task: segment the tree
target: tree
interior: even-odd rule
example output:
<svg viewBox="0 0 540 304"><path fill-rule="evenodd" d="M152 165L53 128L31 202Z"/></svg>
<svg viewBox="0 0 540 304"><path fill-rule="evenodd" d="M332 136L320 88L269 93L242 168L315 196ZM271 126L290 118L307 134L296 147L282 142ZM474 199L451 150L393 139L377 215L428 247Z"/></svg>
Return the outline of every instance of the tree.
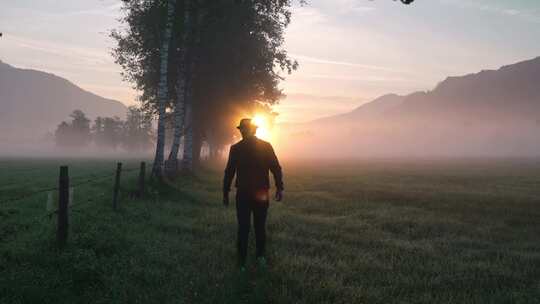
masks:
<svg viewBox="0 0 540 304"><path fill-rule="evenodd" d="M186 95L189 94L186 82L192 67L188 55L191 51L192 46L189 45L193 38L192 23L192 9L190 0L184 0L184 11L183 26L181 36L181 41L177 48L179 60L177 66L176 99L174 107L174 131L173 140L168 160L176 170L179 150L184 128L185 108Z"/></svg>
<svg viewBox="0 0 540 304"><path fill-rule="evenodd" d="M93 138L95 145L99 147L104 147L106 146L106 142L105 140L103 118L99 116L94 120L94 124L92 128Z"/></svg>
<svg viewBox="0 0 540 304"><path fill-rule="evenodd" d="M111 149L115 150L121 145L124 139L124 126L125 124L119 117L116 116L112 117L97 117L94 122L94 126L92 127L93 135L94 142L97 147L102 148Z"/></svg>
<svg viewBox="0 0 540 304"><path fill-rule="evenodd" d="M57 146L62 147L67 147L71 146L71 128L70 126L67 122L63 121L58 125L54 135L55 137L55 142Z"/></svg>
<svg viewBox="0 0 540 304"><path fill-rule="evenodd" d="M169 55L169 48L171 40L175 5L177 0L168 0L167 11L167 19L162 40L162 45L160 51L160 80L158 86L157 96L158 110L158 125L156 150L152 172L152 176L161 178L164 156L165 132L165 122L164 120L166 112L168 93L168 77Z"/></svg>
<svg viewBox="0 0 540 304"><path fill-rule="evenodd" d="M201 15L199 11L195 10L194 17L188 19L185 23L186 27L183 29L188 32L186 42L186 52L184 60L184 73L179 75L178 78L183 78L185 87L183 91L184 101L184 107L183 111L184 118L182 127L184 131L184 139L182 163L182 170L185 172L193 172L193 161L194 149L193 145L194 133L194 122L193 87L193 83L195 68L198 62L199 56L196 51L201 39L200 20ZM177 148L173 145L180 142L180 132L175 132L175 136L172 149ZM195 0L194 4L196 9L200 1ZM198 150L194 153L201 153ZM184 8L189 11L189 7ZM204 9L199 6L199 10Z"/></svg>
<svg viewBox="0 0 540 304"><path fill-rule="evenodd" d="M122 128L124 123L119 117L115 116L116 117L105 117L103 120L103 137L104 143L107 148L115 150L120 145L122 138L122 133L123 129Z"/></svg>
<svg viewBox="0 0 540 304"><path fill-rule="evenodd" d="M69 123L63 121L57 128L55 132L55 140L57 145L65 147L76 147L78 148L86 146L91 140L90 125L90 120L86 116L81 110L74 110L70 116L73 120Z"/></svg>
<svg viewBox="0 0 540 304"><path fill-rule="evenodd" d="M289 8L292 1L262 1L217 0L219 1L191 1L192 11L197 11L190 20L198 26L191 26L192 31L186 29L190 22L185 20L187 1L183 1L184 5L177 5L170 50L172 56L169 61L174 67L169 66L168 80L170 97L175 90L176 102L166 104L173 110L178 122L183 116L183 123L176 123L175 132L170 158L174 158L181 136L185 134L184 159L189 160L189 154L197 160L200 143L213 125L212 121L218 122L226 120L231 121L231 114L226 112L237 113L239 109L259 101L248 97L257 95L266 97L262 101L271 100L275 101L282 95L277 88L279 75L274 70L274 66L291 68L297 64L289 59L281 48L283 28L290 20ZM147 111L157 112L156 94L158 85L156 74L158 63L156 51L159 33L163 30L159 21L164 19L164 11L157 1L124 1L128 16L123 20L129 27L125 33L113 32L112 35L119 43L114 53L117 62L123 67L125 79L131 81L142 93L141 98ZM247 54L242 54L245 40L251 42L252 47L244 49ZM249 17L249 24L244 26L243 17ZM197 52L193 51L192 43L197 42ZM193 138L194 148L190 148L190 138ZM210 108L212 115L202 113ZM190 62L181 69L181 62ZM243 73L242 80L233 80ZM185 86L177 85L184 82Z"/></svg>
<svg viewBox="0 0 540 304"><path fill-rule="evenodd" d="M76 110L69 116L72 118L71 127L75 136L74 141L77 145L83 146L89 143L91 139L90 124L90 120L86 117L85 113L80 110Z"/></svg>
<svg viewBox="0 0 540 304"><path fill-rule="evenodd" d="M290 73L297 68L297 63L288 57L287 53L283 48L284 30L290 21L290 1L257 1L253 2L245 1L237 1L225 7L215 8L213 14L222 17L213 22L205 29L200 53L201 59L195 75L194 98L197 102L195 112L201 136L207 141L212 138L214 150L219 150L221 146L230 142L235 131L234 126L240 117L253 114L261 104L268 105L275 104L284 95L278 88L279 83L283 78L282 73Z"/></svg>
<svg viewBox="0 0 540 304"><path fill-rule="evenodd" d="M252 114L260 104L268 106L277 103L283 95L277 86L283 79L283 73L290 73L297 68L297 63L289 57L283 46L285 29L290 22L292 0L183 0L176 5L172 22L170 1L142 0L132 1L124 0L124 8L127 14L123 21L127 28L125 32L113 31L112 36L118 43L113 53L117 62L122 66L124 78L133 83L135 88L140 91L144 110L150 113L156 113L163 118L167 112L174 117L174 133L169 160L176 160L182 136L184 140L183 162L189 171L198 158L202 140L212 141L215 150L230 142L234 131L233 127L240 116ZM156 154L157 163L161 163L160 152L164 143L158 123L158 139ZM170 41L167 66L163 60L164 40ZM168 28L171 32L171 39L164 39ZM167 98L163 98L164 88L169 93ZM405 4L410 4L412 0L399 0ZM162 75L167 70L166 80Z"/></svg>
<svg viewBox="0 0 540 304"><path fill-rule="evenodd" d="M134 106L130 106L127 113L126 120L123 127L122 139L122 143L125 149L129 151L138 152L147 150L151 148L153 135L152 128L152 115L144 112L144 111Z"/></svg>

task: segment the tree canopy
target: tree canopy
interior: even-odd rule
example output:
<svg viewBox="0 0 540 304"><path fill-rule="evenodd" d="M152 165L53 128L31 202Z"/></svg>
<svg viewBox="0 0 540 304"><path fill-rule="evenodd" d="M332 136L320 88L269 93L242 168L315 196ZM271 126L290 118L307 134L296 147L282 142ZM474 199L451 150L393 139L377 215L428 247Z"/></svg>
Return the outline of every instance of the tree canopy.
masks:
<svg viewBox="0 0 540 304"><path fill-rule="evenodd" d="M178 110L178 98L193 104L193 134L199 144L202 139L213 142L209 144L218 148L230 142L235 131L233 127L240 117L252 114L255 110L271 112L271 106L284 96L278 86L285 76L297 69L298 63L289 57L284 47L284 31L291 21L291 8L294 0L175 0L174 15L171 26L172 36L168 45L167 81L168 93L166 101L167 112ZM158 107L157 99L160 76L160 63L165 29L167 25L167 9L170 0L123 0L123 30L112 31L111 35L118 43L113 52L116 61L123 69L123 76L141 93L140 97L144 110L156 114ZM415 0L399 0L404 4L410 4ZM307 1L298 0L302 5Z"/></svg>
<svg viewBox="0 0 540 304"><path fill-rule="evenodd" d="M193 118L195 126L195 135L200 139L212 138L222 144L230 140L235 128L230 128L242 113L249 113L261 104L271 105L277 102L283 95L277 86L285 73L290 73L297 68L297 63L289 57L283 47L284 39L284 30L290 22L292 0L218 0L216 1L191 1L190 7L185 6L186 1L177 1L171 41L169 48L168 81L169 90L167 106L172 111L176 94L176 84L179 76L178 67L182 59L180 50L185 49L191 50L190 61L196 63L190 73L193 104ZM132 83L137 90L141 92L140 98L146 111L155 113L159 75L160 47L162 40L167 1L144 0L132 1L124 0L125 17L122 22L128 27L123 31L114 31L111 36L117 40L117 46L113 53L117 62L122 66L124 78ZM185 10L192 10L194 22L198 22L194 28L197 33L197 45L191 40L188 46L181 44L186 42L181 38L185 30L183 20Z"/></svg>

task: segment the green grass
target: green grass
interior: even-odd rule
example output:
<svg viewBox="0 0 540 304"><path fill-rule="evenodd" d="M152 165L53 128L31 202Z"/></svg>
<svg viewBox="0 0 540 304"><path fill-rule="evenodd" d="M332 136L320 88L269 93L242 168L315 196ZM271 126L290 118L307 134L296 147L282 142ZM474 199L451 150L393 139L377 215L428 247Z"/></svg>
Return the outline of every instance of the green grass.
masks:
<svg viewBox="0 0 540 304"><path fill-rule="evenodd" d="M285 203L272 203L268 223L268 270L263 273L254 270L253 243L250 249L251 258L247 273L239 273L236 268L235 242L236 226L233 206L226 210L221 204L221 170L205 170L194 178L178 180L173 186L149 185L149 193L142 199L130 199L126 194L135 184L136 172L124 175L120 210L115 213L111 209L112 178L76 188L73 207L70 211L70 233L67 246L61 253L56 249L54 239L55 220L47 218L45 210L46 193L13 202L3 203L4 199L56 185L59 160L0 160L0 302L5 303L538 303L540 296L540 162L534 160L386 161L365 161L285 164ZM98 176L114 172L114 161L69 160L71 175L75 181L91 174ZM126 166L137 167L135 162Z"/></svg>

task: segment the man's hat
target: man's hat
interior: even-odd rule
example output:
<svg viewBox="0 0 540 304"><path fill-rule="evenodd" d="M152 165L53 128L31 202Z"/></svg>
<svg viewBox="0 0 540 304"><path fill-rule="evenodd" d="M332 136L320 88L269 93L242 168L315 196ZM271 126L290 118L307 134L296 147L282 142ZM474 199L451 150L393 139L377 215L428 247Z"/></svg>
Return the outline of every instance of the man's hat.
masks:
<svg viewBox="0 0 540 304"><path fill-rule="evenodd" d="M237 129L241 130L244 129L255 129L258 127L254 124L253 124L251 119L247 118L241 120L239 126L237 126Z"/></svg>

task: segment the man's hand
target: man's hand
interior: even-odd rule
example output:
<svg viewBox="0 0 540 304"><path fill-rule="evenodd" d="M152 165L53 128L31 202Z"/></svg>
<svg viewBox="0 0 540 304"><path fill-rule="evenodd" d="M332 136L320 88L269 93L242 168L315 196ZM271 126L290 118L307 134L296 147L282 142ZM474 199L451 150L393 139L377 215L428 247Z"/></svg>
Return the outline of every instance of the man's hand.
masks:
<svg viewBox="0 0 540 304"><path fill-rule="evenodd" d="M223 195L223 203L225 207L228 207L229 205L229 194L228 192L224 192Z"/></svg>
<svg viewBox="0 0 540 304"><path fill-rule="evenodd" d="M277 202L281 202L283 199L283 190L277 190L275 195L275 199Z"/></svg>

